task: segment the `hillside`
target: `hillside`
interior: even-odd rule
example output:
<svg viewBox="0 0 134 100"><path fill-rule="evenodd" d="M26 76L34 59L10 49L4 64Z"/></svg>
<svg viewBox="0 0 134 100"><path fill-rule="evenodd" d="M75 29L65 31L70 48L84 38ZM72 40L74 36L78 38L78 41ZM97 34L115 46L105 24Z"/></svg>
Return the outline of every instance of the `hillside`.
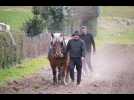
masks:
<svg viewBox="0 0 134 100"><path fill-rule="evenodd" d="M134 6L102 6L101 9L101 16L105 17L109 16L114 17L129 18L133 19L134 17Z"/></svg>
<svg viewBox="0 0 134 100"><path fill-rule="evenodd" d="M14 31L20 31L22 27L24 22L30 18L32 17L31 7L29 6L1 6L0 9L0 22L3 22L7 24L11 25L11 29Z"/></svg>
<svg viewBox="0 0 134 100"><path fill-rule="evenodd" d="M98 19L98 34L96 40L96 41L98 45L102 45L110 43L128 44L133 44L134 42L134 33L133 35L134 29L134 6L102 6L101 9L101 14L99 18Z"/></svg>

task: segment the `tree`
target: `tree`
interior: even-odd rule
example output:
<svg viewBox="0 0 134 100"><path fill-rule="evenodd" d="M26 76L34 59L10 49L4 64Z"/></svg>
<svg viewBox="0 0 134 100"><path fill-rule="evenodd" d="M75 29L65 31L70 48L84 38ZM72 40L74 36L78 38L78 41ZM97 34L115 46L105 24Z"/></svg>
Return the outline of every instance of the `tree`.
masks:
<svg viewBox="0 0 134 100"><path fill-rule="evenodd" d="M64 19L65 17L64 21L65 27L64 26L64 30L68 35L68 33L72 33L73 31L72 27L73 29L73 24L72 15L73 17L72 7L70 6L65 6L63 7Z"/></svg>
<svg viewBox="0 0 134 100"><path fill-rule="evenodd" d="M57 32L64 31L65 23L66 19L67 21L67 16L69 16L69 11L68 13L69 10L67 6L66 7L64 6L44 6L40 7L40 13L42 17L46 22L46 25L48 29L48 31L55 32Z"/></svg>
<svg viewBox="0 0 134 100"><path fill-rule="evenodd" d="M33 6L32 9L32 13L35 15L39 15L40 14L40 10L39 6Z"/></svg>
<svg viewBox="0 0 134 100"><path fill-rule="evenodd" d="M24 25L24 30L26 34L28 37L32 37L37 35L43 32L45 25L44 27L45 23L44 25L44 20L41 18L40 13L40 8L38 6L34 6L32 10L33 14L34 14L33 18L27 21Z"/></svg>

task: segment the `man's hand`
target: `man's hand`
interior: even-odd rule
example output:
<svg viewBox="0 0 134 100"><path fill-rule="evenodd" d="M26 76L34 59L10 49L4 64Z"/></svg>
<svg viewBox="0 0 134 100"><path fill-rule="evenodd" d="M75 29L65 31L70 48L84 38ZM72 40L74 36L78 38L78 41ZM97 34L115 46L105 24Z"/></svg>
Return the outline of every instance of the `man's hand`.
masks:
<svg viewBox="0 0 134 100"><path fill-rule="evenodd" d="M96 53L96 50L93 50L93 55L97 54Z"/></svg>
<svg viewBox="0 0 134 100"><path fill-rule="evenodd" d="M82 57L81 60L83 61L85 58L86 57Z"/></svg>

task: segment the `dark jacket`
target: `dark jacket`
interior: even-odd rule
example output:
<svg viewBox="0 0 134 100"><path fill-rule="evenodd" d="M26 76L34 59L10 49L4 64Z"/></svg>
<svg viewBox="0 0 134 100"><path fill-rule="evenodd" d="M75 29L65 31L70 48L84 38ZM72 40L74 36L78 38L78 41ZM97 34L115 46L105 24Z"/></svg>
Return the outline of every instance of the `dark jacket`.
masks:
<svg viewBox="0 0 134 100"><path fill-rule="evenodd" d="M93 50L95 51L96 47L95 49L95 44L93 36L89 33L85 34L81 34L80 37L83 41L84 40L86 46L86 50L87 52L91 52L91 46L93 46Z"/></svg>
<svg viewBox="0 0 134 100"><path fill-rule="evenodd" d="M71 39L71 41L70 39L67 45L67 50L66 48L67 52L66 50L67 54L69 52L71 58L76 58L85 57L85 45L84 41L80 39L78 40Z"/></svg>

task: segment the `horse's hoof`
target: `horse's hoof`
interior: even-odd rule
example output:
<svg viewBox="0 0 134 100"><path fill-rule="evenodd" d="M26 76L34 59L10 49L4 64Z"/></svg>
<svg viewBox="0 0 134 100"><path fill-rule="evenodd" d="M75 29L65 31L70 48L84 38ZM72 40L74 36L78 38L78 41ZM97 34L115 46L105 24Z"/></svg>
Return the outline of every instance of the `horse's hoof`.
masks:
<svg viewBox="0 0 134 100"><path fill-rule="evenodd" d="M61 79L60 81L59 79L58 84L62 84Z"/></svg>
<svg viewBox="0 0 134 100"><path fill-rule="evenodd" d="M66 86L67 84L67 82L63 81L62 84Z"/></svg>
<svg viewBox="0 0 134 100"><path fill-rule="evenodd" d="M69 83L67 82L69 82L68 78L65 82Z"/></svg>
<svg viewBox="0 0 134 100"><path fill-rule="evenodd" d="M57 82L53 82L53 85L57 85Z"/></svg>
<svg viewBox="0 0 134 100"><path fill-rule="evenodd" d="M67 86L67 83L65 81L64 85Z"/></svg>

